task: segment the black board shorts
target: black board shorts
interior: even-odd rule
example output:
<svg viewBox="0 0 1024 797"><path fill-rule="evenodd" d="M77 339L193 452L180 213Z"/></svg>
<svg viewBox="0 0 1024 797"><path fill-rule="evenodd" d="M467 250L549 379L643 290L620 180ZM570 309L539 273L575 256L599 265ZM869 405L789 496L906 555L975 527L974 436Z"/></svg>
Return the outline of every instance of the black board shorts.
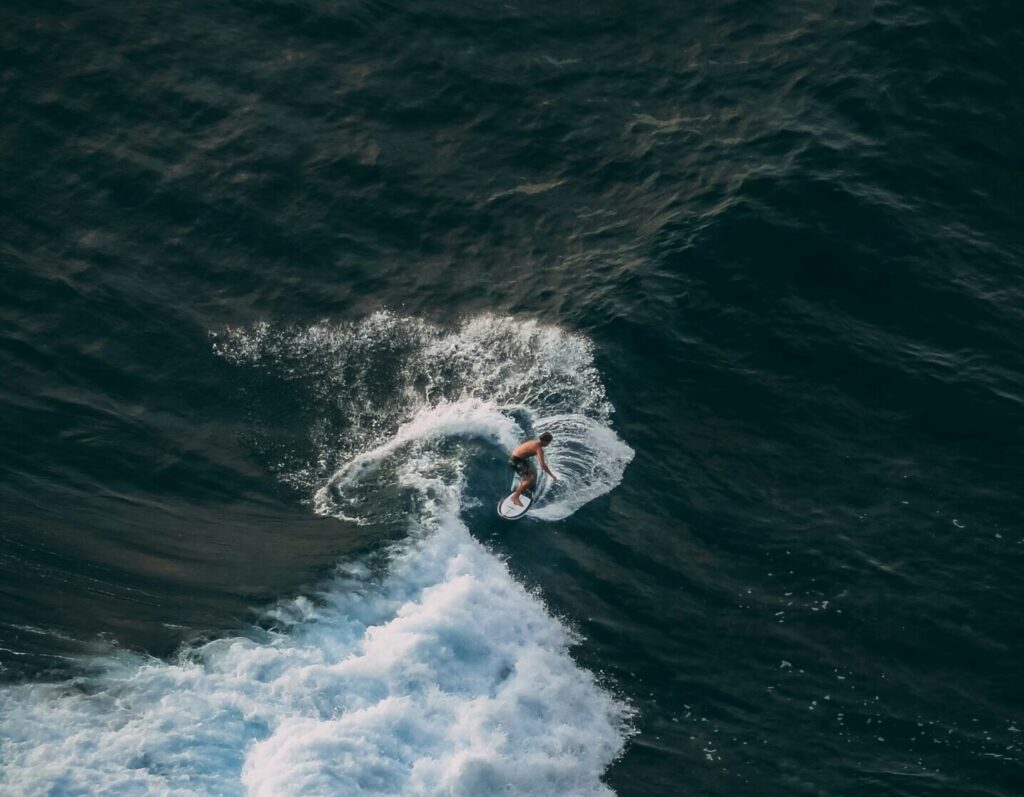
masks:
<svg viewBox="0 0 1024 797"><path fill-rule="evenodd" d="M521 478L526 478L533 475L533 468L527 459L511 456L509 457L509 465L514 472Z"/></svg>

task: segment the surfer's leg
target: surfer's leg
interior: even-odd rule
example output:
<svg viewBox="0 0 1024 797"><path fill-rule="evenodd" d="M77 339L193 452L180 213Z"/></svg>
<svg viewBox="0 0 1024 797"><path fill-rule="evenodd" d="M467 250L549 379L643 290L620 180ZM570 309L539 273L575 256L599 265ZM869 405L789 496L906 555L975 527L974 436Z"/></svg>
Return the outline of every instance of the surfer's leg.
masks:
<svg viewBox="0 0 1024 797"><path fill-rule="evenodd" d="M516 506L521 506L520 495L534 483L534 476L530 474L521 478L521 480L519 485L513 496L512 501Z"/></svg>

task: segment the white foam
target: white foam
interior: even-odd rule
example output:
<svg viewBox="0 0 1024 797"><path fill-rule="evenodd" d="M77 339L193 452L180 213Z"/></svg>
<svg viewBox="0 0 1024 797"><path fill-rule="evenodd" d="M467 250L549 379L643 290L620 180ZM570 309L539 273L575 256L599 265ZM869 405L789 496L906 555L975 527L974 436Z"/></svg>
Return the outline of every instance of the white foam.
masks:
<svg viewBox="0 0 1024 797"><path fill-rule="evenodd" d="M559 479L547 489L542 502L529 513L533 518L551 521L564 519L594 499L610 491L621 482L625 469L633 459L634 451L607 426L587 417L578 415L562 415L544 418L543 427L552 432L559 444L549 446L548 463Z"/></svg>
<svg viewBox="0 0 1024 797"><path fill-rule="evenodd" d="M0 735L4 740L1 784L6 795L42 794L459 795L609 795L599 776L623 748L628 710L575 665L568 652L572 637L459 522L451 517L396 555L384 581L376 584L357 568L338 577L315 603L300 599L277 609L288 625L264 640L243 637L212 642L173 664L125 656L101 662L108 671L73 684L10 687L0 692Z"/></svg>

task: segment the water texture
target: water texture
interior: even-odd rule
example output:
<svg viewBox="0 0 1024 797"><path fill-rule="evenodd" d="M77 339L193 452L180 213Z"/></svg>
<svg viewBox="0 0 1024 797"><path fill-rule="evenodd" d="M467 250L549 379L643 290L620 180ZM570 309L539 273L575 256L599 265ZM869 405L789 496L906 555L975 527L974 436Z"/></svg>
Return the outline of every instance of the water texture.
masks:
<svg viewBox="0 0 1024 797"><path fill-rule="evenodd" d="M1024 781L1022 657L1024 298L1020 130L1024 129L1024 24L1014 5L996 2L523 4L334 2L108 3L8 3L0 13L0 779L4 794L492 795L1019 795ZM549 460L560 479L522 523L501 522L493 507L509 483L506 449L543 428L555 433Z"/></svg>

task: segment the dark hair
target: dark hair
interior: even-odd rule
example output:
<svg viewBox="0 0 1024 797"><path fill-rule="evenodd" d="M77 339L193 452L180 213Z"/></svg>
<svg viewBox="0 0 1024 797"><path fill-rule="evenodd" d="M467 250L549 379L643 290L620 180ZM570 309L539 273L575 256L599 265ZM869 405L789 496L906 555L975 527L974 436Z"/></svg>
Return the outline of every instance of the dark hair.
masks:
<svg viewBox="0 0 1024 797"><path fill-rule="evenodd" d="M549 432L545 432L540 435L539 439L542 444L550 443L553 438L552 434Z"/></svg>

